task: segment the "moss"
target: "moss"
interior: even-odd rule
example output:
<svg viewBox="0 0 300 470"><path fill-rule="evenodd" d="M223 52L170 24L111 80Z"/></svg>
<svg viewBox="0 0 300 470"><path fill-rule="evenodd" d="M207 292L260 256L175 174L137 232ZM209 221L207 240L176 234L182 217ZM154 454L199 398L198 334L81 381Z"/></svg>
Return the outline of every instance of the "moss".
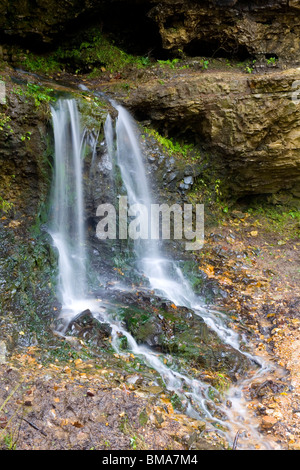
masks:
<svg viewBox="0 0 300 470"><path fill-rule="evenodd" d="M192 144L188 144L173 140L175 139L165 137L160 134L155 130L144 127L144 132L150 136L154 137L157 141L163 148L166 151L171 155L176 155L183 158L187 159L191 159L195 160L200 158L200 153L198 149Z"/></svg>
<svg viewBox="0 0 300 470"><path fill-rule="evenodd" d="M17 54L17 60L24 69L30 72L41 74L51 75L55 73L58 73L62 71L62 64L58 60L53 54L47 54L39 55L31 52L27 52L20 50Z"/></svg>
<svg viewBox="0 0 300 470"><path fill-rule="evenodd" d="M147 423L149 418L147 413L146 410L142 410L142 411L139 415L139 422L141 426L145 426Z"/></svg>
<svg viewBox="0 0 300 470"><path fill-rule="evenodd" d="M115 45L114 42L104 35L96 28L91 28L82 32L70 42L62 42L60 46L55 50L48 53L39 54L15 48L13 50L14 61L21 67L26 70L35 73L49 76L62 73L64 71L77 74L90 74L90 77L95 77L105 72L112 73L123 71L125 67L132 65L139 67L144 67L150 64L148 57L137 57L127 53L123 50Z"/></svg>
<svg viewBox="0 0 300 470"><path fill-rule="evenodd" d="M294 197L290 194L283 191L276 194L267 196L255 196L251 198L247 198L247 201L241 200L239 203L243 211L247 211L253 218L258 217L265 231L274 234L278 234L282 236L282 243L289 240L299 239L300 229L300 203L299 198Z"/></svg>

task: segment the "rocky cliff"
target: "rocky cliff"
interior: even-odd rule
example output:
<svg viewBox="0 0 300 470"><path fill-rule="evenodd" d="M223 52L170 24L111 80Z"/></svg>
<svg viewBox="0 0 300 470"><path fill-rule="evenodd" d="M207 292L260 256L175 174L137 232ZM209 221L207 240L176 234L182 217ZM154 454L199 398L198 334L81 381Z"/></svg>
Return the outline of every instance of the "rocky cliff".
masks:
<svg viewBox="0 0 300 470"><path fill-rule="evenodd" d="M162 134L166 132L174 136L190 132L209 154L214 156L222 170L222 177L226 175L230 190L236 194L271 193L283 189L290 190L299 196L300 170L300 108L298 103L296 83L300 76L299 70L292 69L285 72L281 71L254 75L233 71L209 71L181 70L164 80L150 79L131 90L123 101L139 119L150 120Z"/></svg>
<svg viewBox="0 0 300 470"><path fill-rule="evenodd" d="M300 2L296 0L218 0L205 1L201 0L112 0L85 0L80 2L76 0L65 0L58 2L51 0L40 1L24 0L2 0L0 7L0 27L2 41L22 42L36 48L42 48L48 44L60 42L64 36L75 36L79 30L92 24L105 31L113 31L126 37L127 44L132 50L141 48L144 44L145 52L162 50L175 53L182 52L191 55L219 56L262 59L271 55L285 62L300 62Z"/></svg>

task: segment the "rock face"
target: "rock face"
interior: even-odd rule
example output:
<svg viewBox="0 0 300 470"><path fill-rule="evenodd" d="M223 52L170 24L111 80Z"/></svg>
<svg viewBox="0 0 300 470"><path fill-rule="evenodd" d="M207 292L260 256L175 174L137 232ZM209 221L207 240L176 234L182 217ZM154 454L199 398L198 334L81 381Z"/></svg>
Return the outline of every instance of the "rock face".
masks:
<svg viewBox="0 0 300 470"><path fill-rule="evenodd" d="M202 1L175 1L165 0L154 7L149 13L159 26L164 48L171 50L182 49L197 55L229 56L234 54L238 56L252 55L258 58L268 54L292 61L297 61L300 47L299 38L299 1L276 0L252 1L248 2L241 0L214 0L206 2Z"/></svg>
<svg viewBox="0 0 300 470"><path fill-rule="evenodd" d="M212 71L203 73L195 71L180 73L162 83L158 80L149 80L132 91L124 101L134 114L143 119L150 119L161 132L165 130L175 135L192 130L195 135L211 155L215 155L224 175L226 174L230 189L237 194L271 193L283 189L291 189L296 195L299 191L300 171L300 108L297 95L297 81L300 77L299 70L290 70L260 75L253 75L242 73Z"/></svg>
<svg viewBox="0 0 300 470"><path fill-rule="evenodd" d="M25 39L36 47L40 44L46 44L61 39L61 34L75 35L82 26L93 23L109 31L117 28L126 32L130 21L131 37L134 43L146 42L145 31L147 36L153 34L153 45L159 32L163 49L176 53L180 50L192 55L217 56L229 57L233 55L243 58L254 56L258 58L272 55L285 61L298 62L300 49L300 4L298 0L254 0L250 1L240 0L212 0L208 1L184 0L85 0L81 2L74 0L55 2L51 0L40 1L26 0L3 0L0 7L0 28L5 42L8 38L18 41ZM146 28L151 23L151 29ZM110 15L113 7L114 14Z"/></svg>
<svg viewBox="0 0 300 470"><path fill-rule="evenodd" d="M5 121L0 133L0 149L1 187L0 196L14 204L15 216L36 216L38 205L47 196L48 185L51 178L51 167L47 158L47 140L48 124L50 130L50 113L43 105L35 107L33 96L29 97L26 86L20 87L11 83L9 78L6 82L6 104L0 104L0 118Z"/></svg>

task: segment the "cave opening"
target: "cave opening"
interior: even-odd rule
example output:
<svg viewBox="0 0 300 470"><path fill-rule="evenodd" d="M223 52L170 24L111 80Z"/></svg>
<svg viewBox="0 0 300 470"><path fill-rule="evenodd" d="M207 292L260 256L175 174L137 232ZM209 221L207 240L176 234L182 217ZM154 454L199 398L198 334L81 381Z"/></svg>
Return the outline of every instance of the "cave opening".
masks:
<svg viewBox="0 0 300 470"><path fill-rule="evenodd" d="M221 42L217 39L194 39L184 48L184 52L191 57L223 58L231 60L237 60L242 62L248 60L253 59L253 56L249 52L246 46L238 44L231 42Z"/></svg>
<svg viewBox="0 0 300 470"><path fill-rule="evenodd" d="M277 60L279 60L279 58L277 54L273 53L266 53L265 56L266 59L268 60L272 59Z"/></svg>
<svg viewBox="0 0 300 470"><path fill-rule="evenodd" d="M54 28L53 32L47 31L46 38L38 31L32 32L28 32L21 37L12 31L7 32L3 31L0 32L0 40L2 44L13 45L20 46L33 52L39 54L49 53L54 51L59 47L79 47L81 42L87 39L89 32L92 28L97 29L109 38L113 44L122 49L128 54L153 57L154 59L167 57L162 47L162 42L157 24L148 16L148 12L149 6L142 4L138 4L134 1L129 2L115 1L112 6L105 3L95 8L95 10L83 13L59 26Z"/></svg>

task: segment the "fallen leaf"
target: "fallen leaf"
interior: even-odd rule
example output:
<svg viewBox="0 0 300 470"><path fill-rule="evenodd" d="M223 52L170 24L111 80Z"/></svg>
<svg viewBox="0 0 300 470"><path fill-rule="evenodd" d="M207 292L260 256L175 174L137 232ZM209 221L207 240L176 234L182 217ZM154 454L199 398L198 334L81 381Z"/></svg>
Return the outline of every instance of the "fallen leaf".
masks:
<svg viewBox="0 0 300 470"><path fill-rule="evenodd" d="M74 427L79 428L85 427L84 426L84 425L78 421L73 422L71 423Z"/></svg>

